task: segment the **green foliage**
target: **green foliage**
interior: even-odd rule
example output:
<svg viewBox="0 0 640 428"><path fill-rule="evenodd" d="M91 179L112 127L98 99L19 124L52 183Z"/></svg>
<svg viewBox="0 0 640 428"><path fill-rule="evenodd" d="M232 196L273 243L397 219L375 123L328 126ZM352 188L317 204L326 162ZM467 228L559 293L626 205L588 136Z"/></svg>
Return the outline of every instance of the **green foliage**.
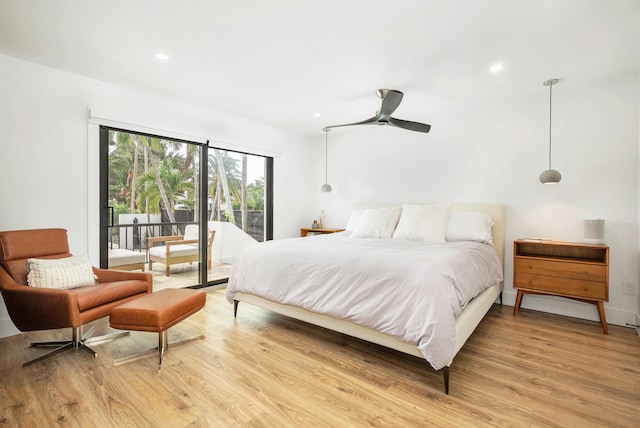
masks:
<svg viewBox="0 0 640 428"><path fill-rule="evenodd" d="M249 210L264 210L264 180L257 179L254 183L247 185L247 206Z"/></svg>
<svg viewBox="0 0 640 428"><path fill-rule="evenodd" d="M199 188L197 168L198 147L179 142L119 131L110 131L109 140L109 204L115 208L115 215L126 213L159 213L162 207L173 213L176 208L193 210L197 208L197 193ZM243 183L240 159L235 158L227 151L219 150L233 209L240 209ZM208 158L209 198L219 204L223 202L222 187L216 157L214 153ZM247 187L247 210L264 210L264 179L258 179L251 183L244 183ZM169 206L164 208L163 193ZM220 209L214 203L213 210ZM159 181L156 175L155 167L159 176Z"/></svg>
<svg viewBox="0 0 640 428"><path fill-rule="evenodd" d="M173 211L178 203L186 209L194 210L194 191L193 174L188 171L181 171L177 169L174 162L170 159L165 159L160 162L159 169L160 175L170 206L163 208ZM136 204L139 209L144 210L147 200L150 213L159 213L163 203L160 191L157 185L155 173L151 171L139 176L138 181Z"/></svg>
<svg viewBox="0 0 640 428"><path fill-rule="evenodd" d="M120 202L116 202L116 203L110 205L113 207L114 213L114 223L117 224L119 223L118 219L120 214L131 214L130 211L129 206Z"/></svg>

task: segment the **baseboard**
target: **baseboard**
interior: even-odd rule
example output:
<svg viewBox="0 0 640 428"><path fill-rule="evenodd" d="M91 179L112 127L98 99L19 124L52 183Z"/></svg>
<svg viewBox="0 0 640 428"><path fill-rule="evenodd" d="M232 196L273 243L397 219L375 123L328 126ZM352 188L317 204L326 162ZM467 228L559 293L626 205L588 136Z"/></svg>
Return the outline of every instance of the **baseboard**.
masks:
<svg viewBox="0 0 640 428"><path fill-rule="evenodd" d="M635 318L635 325L636 325L635 329L639 337L640 335L640 314L636 313Z"/></svg>
<svg viewBox="0 0 640 428"><path fill-rule="evenodd" d="M585 303L565 298L552 296L533 295L529 294L524 296L521 304L521 308L528 309L594 321L600 321L597 309L595 305ZM608 324L623 326L627 326L637 319L637 315L631 310L624 310L616 308L607 307L605 306L605 310L606 320ZM515 305L516 291L503 291L504 304L512 306Z"/></svg>

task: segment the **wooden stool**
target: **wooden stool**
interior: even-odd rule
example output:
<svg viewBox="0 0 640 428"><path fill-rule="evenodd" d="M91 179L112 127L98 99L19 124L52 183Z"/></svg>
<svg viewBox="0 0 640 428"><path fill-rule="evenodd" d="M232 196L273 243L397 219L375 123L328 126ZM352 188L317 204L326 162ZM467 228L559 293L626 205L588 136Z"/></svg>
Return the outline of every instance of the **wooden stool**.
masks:
<svg viewBox="0 0 640 428"><path fill-rule="evenodd" d="M156 351L159 351L159 365L161 366L164 352L169 347L168 340L168 329L203 308L206 302L206 292L188 289L164 289L127 302L112 309L110 315L110 326L117 329L137 331L158 332L159 336L158 346L139 352L114 359L114 365L130 361ZM172 343L171 347L187 343L196 340L204 339L205 335Z"/></svg>

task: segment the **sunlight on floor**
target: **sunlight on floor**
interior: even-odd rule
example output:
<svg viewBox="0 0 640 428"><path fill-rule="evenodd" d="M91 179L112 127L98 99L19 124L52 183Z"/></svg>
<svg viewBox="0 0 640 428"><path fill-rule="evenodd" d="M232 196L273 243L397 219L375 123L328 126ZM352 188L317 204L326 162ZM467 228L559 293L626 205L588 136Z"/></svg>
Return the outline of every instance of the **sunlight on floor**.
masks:
<svg viewBox="0 0 640 428"><path fill-rule="evenodd" d="M185 263L171 266L171 274L168 278L165 274L164 265L156 262L152 271L153 277L153 291L158 291L165 288L182 288L197 285L199 284L198 273L198 265ZM230 264L218 264L214 263L208 275L208 281L219 281L228 278L234 265Z"/></svg>

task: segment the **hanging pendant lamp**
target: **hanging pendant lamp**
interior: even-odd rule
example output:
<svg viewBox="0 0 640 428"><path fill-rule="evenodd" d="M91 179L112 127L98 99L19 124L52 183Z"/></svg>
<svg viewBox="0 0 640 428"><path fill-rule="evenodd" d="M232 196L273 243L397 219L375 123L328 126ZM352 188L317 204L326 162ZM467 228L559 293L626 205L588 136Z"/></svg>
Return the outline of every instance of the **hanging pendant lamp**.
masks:
<svg viewBox="0 0 640 428"><path fill-rule="evenodd" d="M541 173L539 177L540 182L544 184L555 184L559 183L561 179L561 175L559 171L551 168L551 140L552 132L551 134L552 122L552 86L558 83L560 79L554 78L555 79L550 79L543 82L543 85L549 87L549 168Z"/></svg>
<svg viewBox="0 0 640 428"><path fill-rule="evenodd" d="M323 192L327 192L327 193L332 191L332 189L331 185L329 185L327 181L328 155L327 147L328 145L327 141L328 137L328 132L331 130L327 128L324 128L325 134L325 183L322 185L320 190Z"/></svg>

